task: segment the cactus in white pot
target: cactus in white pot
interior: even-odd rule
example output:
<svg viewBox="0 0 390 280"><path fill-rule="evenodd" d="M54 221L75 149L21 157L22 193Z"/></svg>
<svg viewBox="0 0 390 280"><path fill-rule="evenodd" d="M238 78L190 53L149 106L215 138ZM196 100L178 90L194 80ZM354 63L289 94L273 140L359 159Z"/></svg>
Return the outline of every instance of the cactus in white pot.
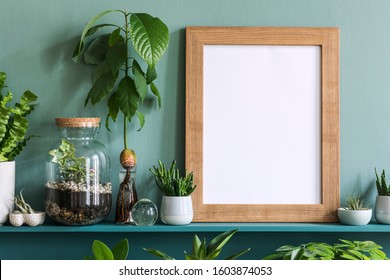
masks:
<svg viewBox="0 0 390 280"><path fill-rule="evenodd" d="M375 210L375 218L378 223L385 224L390 224L390 185L387 184L385 170L382 170L382 172L380 176L378 174L376 169L375 168L376 182L376 186L378 193L378 195L376 199Z"/></svg>

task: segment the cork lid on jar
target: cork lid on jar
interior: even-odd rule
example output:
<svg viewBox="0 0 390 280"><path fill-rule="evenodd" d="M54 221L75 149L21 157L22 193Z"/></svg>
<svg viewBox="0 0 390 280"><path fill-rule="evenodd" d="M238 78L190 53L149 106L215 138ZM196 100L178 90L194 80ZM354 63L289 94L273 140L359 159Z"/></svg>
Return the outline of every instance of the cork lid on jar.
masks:
<svg viewBox="0 0 390 280"><path fill-rule="evenodd" d="M58 127L74 127L72 128L81 127L99 127L100 123L100 118L94 117L74 117L72 118L55 118L55 121Z"/></svg>

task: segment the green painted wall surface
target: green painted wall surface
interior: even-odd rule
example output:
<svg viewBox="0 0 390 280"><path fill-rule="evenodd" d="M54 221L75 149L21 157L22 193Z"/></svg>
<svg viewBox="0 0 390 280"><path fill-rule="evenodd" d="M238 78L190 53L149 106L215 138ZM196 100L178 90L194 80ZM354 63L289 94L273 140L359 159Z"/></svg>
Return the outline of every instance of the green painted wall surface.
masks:
<svg viewBox="0 0 390 280"><path fill-rule="evenodd" d="M138 123L131 124L129 134L130 146L137 152L139 159L138 163L137 186L140 197L148 197L159 203L160 195L157 191L152 177L148 169L160 159L168 163L176 158L180 167L184 167L185 61L185 26L281 26L340 27L340 65L341 183L341 199L353 192L363 192L369 202L373 203L376 193L374 186L374 167L390 169L389 151L390 141L389 116L390 95L390 1L382 0L367 1L363 0L247 0L243 1L225 0L167 0L161 1L145 0L141 1L119 0L72 0L62 1L40 0L2 0L0 11L0 70L8 73L8 86L18 98L27 88L39 95L39 105L30 117L29 133L41 136L30 141L26 149L17 159L17 191L25 187L25 196L30 200L33 207L39 210L43 210L44 188L44 162L48 147L57 137L54 117L98 116L104 119L106 115L106 104L84 107L84 100L91 84L92 68L74 63L71 58L74 47L86 22L96 14L107 9L123 9L136 12L146 12L162 19L169 26L171 38L170 46L157 68L159 75L157 82L163 101L162 109L158 110L156 104L142 107L147 116L145 127L137 133ZM98 139L108 146L112 158L112 179L114 187L118 185L118 167L117 160L122 147L122 119L111 125L112 131L110 134L103 126ZM108 218L113 218L113 210Z"/></svg>

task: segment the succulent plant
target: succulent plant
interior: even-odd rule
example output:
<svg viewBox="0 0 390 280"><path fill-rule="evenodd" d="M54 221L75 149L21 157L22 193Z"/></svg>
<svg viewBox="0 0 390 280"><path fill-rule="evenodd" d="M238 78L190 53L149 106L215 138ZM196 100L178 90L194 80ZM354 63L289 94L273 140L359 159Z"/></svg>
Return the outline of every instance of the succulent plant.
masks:
<svg viewBox="0 0 390 280"><path fill-rule="evenodd" d="M15 196L14 201L15 204L18 209L18 211L22 213L23 214L31 214L35 213L35 212L29 204L25 202L23 195L22 196L23 189L22 189L19 194L20 195Z"/></svg>
<svg viewBox="0 0 390 280"><path fill-rule="evenodd" d="M346 199L346 205L345 209L350 210L366 210L370 209L370 206L367 204L365 204L364 199L360 197L360 195L355 194L351 196L348 196Z"/></svg>
<svg viewBox="0 0 390 280"><path fill-rule="evenodd" d="M382 172L380 177L380 179L376 169L375 167L376 183L376 185L379 197L380 196L390 196L390 184L388 187L386 180L385 170L382 170Z"/></svg>
<svg viewBox="0 0 390 280"><path fill-rule="evenodd" d="M159 168L153 166L153 169L149 169L151 173L155 175L155 180L157 185L161 192L162 192L167 196L188 196L196 189L196 185L193 185L193 174L192 172L188 174L186 169L184 176L180 175L180 171L176 167L176 161L174 160L171 165L171 166L168 170L163 163L159 159Z"/></svg>

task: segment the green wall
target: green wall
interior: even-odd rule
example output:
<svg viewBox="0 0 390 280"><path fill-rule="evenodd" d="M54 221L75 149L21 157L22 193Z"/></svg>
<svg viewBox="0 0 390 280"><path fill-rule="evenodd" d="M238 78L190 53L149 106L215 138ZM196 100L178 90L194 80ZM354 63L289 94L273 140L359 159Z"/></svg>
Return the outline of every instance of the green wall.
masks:
<svg viewBox="0 0 390 280"><path fill-rule="evenodd" d="M159 159L168 163L173 159L177 160L180 167L184 167L185 26L301 26L316 27L327 26L340 28L340 64L341 181L341 199L351 192L365 192L368 201L373 203L376 193L374 187L374 167L390 169L389 153L390 137L388 110L390 104L390 1L383 0L326 0L247 0L243 1L223 0L166 0L162 1L148 0L137 1L123 0L71 0L63 1L41 0L2 0L0 7L0 71L8 72L8 86L18 98L26 88L39 95L39 105L30 118L30 133L41 136L30 141L27 148L17 159L17 190L25 187L25 197L32 201L32 207L43 210L44 162L48 147L57 137L54 117L98 116L106 118L106 106L102 104L84 107L84 99L91 84L92 68L74 63L71 58L74 47L86 22L97 13L107 9L125 9L129 11L149 13L162 19L169 26L171 39L169 48L157 68L159 75L157 83L163 98L163 107L159 111L156 104L148 104L143 107L147 121L142 131L137 132L138 124L134 121L129 132L130 146L139 154L137 188L141 197L148 197L159 203L160 195L148 170ZM108 146L112 159L112 179L114 186L118 185L118 168L117 159L122 147L122 118L115 123L110 134L103 126L98 139Z"/></svg>

